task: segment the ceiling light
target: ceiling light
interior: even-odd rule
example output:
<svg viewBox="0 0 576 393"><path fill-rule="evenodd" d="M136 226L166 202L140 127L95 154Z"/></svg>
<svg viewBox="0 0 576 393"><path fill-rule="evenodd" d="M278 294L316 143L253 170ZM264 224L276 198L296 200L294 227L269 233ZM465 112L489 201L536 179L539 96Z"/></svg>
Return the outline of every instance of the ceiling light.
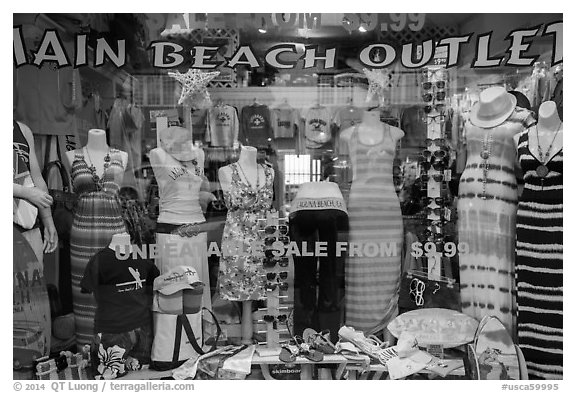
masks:
<svg viewBox="0 0 576 393"><path fill-rule="evenodd" d="M363 33L367 32L366 28L364 26L360 26L358 29L359 31Z"/></svg>
<svg viewBox="0 0 576 393"><path fill-rule="evenodd" d="M263 34L264 34L268 31L264 28L259 28L258 31Z"/></svg>

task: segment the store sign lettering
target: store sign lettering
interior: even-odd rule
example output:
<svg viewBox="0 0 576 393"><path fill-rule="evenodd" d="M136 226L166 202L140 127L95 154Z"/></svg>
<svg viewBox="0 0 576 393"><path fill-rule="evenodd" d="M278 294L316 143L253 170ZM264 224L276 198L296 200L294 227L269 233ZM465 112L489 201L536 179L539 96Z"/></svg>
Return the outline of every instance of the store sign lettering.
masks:
<svg viewBox="0 0 576 393"><path fill-rule="evenodd" d="M375 43L361 48L358 57L363 66L374 68L384 68L398 61L406 68L413 69L435 64L437 52L447 53L447 60L443 61L447 68L457 66L464 45L475 45L475 55L470 67L481 68L504 66L532 66L540 56L527 56L533 40L539 36L552 38L552 66L563 62L562 40L563 21L558 21L546 25L511 31L506 38L508 42L507 55L498 57L490 53L492 33L464 35L444 38L437 42L431 41L405 43L398 49L387 43ZM303 69L317 68L332 69L336 67L337 46L326 46L321 48L316 45L308 45L298 52L296 44L281 44L272 46L261 59L250 45L242 45L229 57L222 61L214 60L219 47L199 45L186 50L181 45L167 41L155 41L150 44L149 49L154 67L165 69L174 68L188 64L191 68L204 69L214 69L220 66L232 68L239 66L258 68L266 64L281 69L294 69L301 63ZM73 66L78 67L87 65L87 37L83 35L76 35L76 49L74 54L67 53L57 31L47 29L37 49L25 47L21 25L13 28L13 59L16 67L29 64L41 67L45 62L54 63L59 67ZM93 67L103 66L105 62L111 62L117 67L124 67L126 60L126 49L124 40L119 40L112 46L103 38L99 38L96 43Z"/></svg>

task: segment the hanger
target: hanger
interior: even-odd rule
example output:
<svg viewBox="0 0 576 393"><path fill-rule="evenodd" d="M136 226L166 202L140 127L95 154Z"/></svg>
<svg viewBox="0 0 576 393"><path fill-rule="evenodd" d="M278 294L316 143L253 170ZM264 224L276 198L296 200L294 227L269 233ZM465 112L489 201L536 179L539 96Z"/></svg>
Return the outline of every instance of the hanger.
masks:
<svg viewBox="0 0 576 393"><path fill-rule="evenodd" d="M259 106L260 104L257 97L254 97L253 101L252 106Z"/></svg>

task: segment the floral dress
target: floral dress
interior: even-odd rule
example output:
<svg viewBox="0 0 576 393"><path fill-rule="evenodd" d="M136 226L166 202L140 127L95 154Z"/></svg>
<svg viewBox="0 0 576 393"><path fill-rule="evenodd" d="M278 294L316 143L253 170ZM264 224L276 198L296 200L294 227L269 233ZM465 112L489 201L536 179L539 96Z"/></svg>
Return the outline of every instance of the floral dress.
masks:
<svg viewBox="0 0 576 393"><path fill-rule="evenodd" d="M230 190L223 193L228 212L222 240L222 256L220 260L219 277L219 290L221 298L232 301L238 301L259 300L265 298L265 277L263 266L262 255L250 252L250 248L255 242L260 240L258 232L258 219L265 219L272 206L273 190L273 173L270 167L264 165L265 181L263 186L254 188L242 180L238 171L238 164L231 164L232 178ZM234 247L239 247L235 253Z"/></svg>

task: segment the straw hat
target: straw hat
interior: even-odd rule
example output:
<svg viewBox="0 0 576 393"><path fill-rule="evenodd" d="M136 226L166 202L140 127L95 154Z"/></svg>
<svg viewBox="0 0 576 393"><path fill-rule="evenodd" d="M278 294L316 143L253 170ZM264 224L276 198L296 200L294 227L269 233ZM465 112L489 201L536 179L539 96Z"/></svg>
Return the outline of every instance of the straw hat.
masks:
<svg viewBox="0 0 576 393"><path fill-rule="evenodd" d="M472 107L470 117L472 124L482 128L492 128L502 123L509 118L514 111L517 103L517 100L515 96L509 93L502 87L490 87L480 93L480 100Z"/></svg>

